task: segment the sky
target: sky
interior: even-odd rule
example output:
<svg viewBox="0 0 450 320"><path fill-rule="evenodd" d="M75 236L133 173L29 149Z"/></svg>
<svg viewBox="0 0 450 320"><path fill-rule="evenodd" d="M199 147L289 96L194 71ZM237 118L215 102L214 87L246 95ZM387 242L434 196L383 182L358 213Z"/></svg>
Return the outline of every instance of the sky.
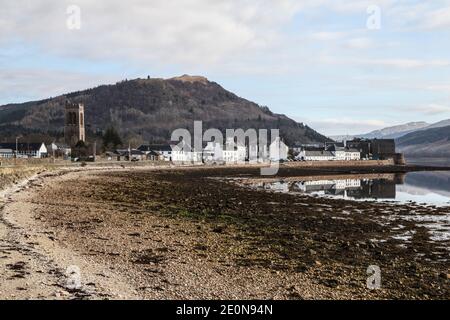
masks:
<svg viewBox="0 0 450 320"><path fill-rule="evenodd" d="M121 80L142 77L168 78L184 74L202 75L240 96L307 124L325 135L359 134L393 125L416 121L436 122L450 117L450 0L419 1L409 0L302 0L95 0L33 0L0 0L0 105L42 99L103 84L111 84Z"/></svg>

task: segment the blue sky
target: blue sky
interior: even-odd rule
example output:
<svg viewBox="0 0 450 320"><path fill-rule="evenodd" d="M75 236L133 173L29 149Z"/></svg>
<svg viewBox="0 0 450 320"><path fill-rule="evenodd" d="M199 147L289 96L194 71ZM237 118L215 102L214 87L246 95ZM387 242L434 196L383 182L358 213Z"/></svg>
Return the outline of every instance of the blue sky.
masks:
<svg viewBox="0 0 450 320"><path fill-rule="evenodd" d="M185 74L203 75L241 96L301 121L326 134L354 134L412 121L437 121L450 118L450 10L450 1L431 1L279 0L275 1L247 0L121 1L62 1L38 0L31 2L23 0L14 1L0 0L0 104L40 99L128 78L152 76L165 78ZM68 28L67 20L80 22L80 28ZM379 22L379 28L367 28L367 20ZM69 5L76 5L80 14L68 9Z"/></svg>

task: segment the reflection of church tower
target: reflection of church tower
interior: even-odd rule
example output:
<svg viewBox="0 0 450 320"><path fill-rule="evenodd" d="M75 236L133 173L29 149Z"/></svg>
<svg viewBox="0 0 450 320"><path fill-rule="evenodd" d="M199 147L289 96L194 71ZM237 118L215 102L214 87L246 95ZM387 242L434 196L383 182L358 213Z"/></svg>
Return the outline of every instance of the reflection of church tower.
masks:
<svg viewBox="0 0 450 320"><path fill-rule="evenodd" d="M64 130L65 142L68 146L72 147L76 145L80 141L85 142L85 137L84 114L84 105L80 103L72 103L66 100L65 111L65 123Z"/></svg>

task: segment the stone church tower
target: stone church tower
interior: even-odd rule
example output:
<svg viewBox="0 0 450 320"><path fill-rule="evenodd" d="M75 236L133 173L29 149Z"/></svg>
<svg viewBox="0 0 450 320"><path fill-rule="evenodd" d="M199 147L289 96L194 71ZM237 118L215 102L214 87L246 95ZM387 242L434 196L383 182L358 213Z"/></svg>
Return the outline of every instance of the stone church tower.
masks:
<svg viewBox="0 0 450 320"><path fill-rule="evenodd" d="M68 146L73 147L80 141L85 142L85 134L84 111L84 105L80 103L72 103L66 100L65 111L65 123L64 130L65 142Z"/></svg>

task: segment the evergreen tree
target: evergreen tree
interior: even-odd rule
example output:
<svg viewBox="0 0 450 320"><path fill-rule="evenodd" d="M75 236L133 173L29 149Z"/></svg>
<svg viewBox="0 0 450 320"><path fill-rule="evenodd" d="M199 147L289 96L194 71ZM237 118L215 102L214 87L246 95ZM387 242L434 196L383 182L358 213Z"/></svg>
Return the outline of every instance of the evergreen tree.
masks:
<svg viewBox="0 0 450 320"><path fill-rule="evenodd" d="M103 136L103 145L105 150L108 149L114 149L118 146L122 145L122 141L117 130L113 127L109 127L106 131Z"/></svg>

